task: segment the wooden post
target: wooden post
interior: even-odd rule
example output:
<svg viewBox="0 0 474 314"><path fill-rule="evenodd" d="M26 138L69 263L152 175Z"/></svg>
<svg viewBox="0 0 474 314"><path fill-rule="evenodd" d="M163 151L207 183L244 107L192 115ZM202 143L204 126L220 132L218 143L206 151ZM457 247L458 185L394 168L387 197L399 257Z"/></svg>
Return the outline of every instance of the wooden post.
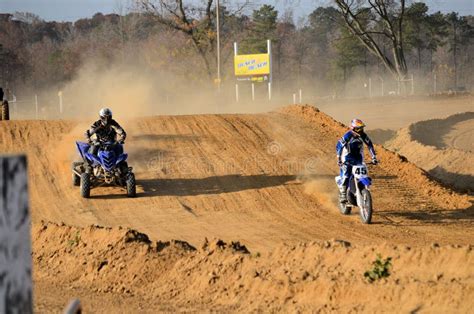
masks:
<svg viewBox="0 0 474 314"><path fill-rule="evenodd" d="M255 84L253 83L251 84L252 90L252 101L255 101Z"/></svg>
<svg viewBox="0 0 474 314"><path fill-rule="evenodd" d="M28 202L27 179L27 169L26 156L22 155L12 156L0 156L0 241L2 248L0 252L0 313L33 313L32 292L32 280L31 276L32 270L30 229L30 219Z"/></svg>

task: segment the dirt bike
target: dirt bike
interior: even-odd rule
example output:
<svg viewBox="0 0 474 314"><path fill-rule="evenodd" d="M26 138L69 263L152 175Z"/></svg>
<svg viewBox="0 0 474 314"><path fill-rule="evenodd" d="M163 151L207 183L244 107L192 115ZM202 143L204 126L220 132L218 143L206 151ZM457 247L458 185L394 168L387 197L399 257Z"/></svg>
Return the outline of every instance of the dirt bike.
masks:
<svg viewBox="0 0 474 314"><path fill-rule="evenodd" d="M7 100L4 100L0 105L1 109L0 116L0 120L10 120L9 111L9 104Z"/></svg>
<svg viewBox="0 0 474 314"><path fill-rule="evenodd" d="M115 142L100 143L97 155L90 153L90 144L82 142L76 142L77 148L83 160L82 162L73 162L72 167L72 184L75 186L80 186L81 196L84 198L89 198L91 189L96 187L105 186L117 186L125 189L128 197L136 197L136 186L135 177L132 167L128 167L127 160L128 154L124 153L122 144Z"/></svg>
<svg viewBox="0 0 474 314"><path fill-rule="evenodd" d="M352 165L352 172L349 178L349 184L346 193L347 202L339 201L340 212L345 215L350 215L352 207L358 207L360 215L361 221L366 224L370 224L371 222L373 209L372 206L372 199L370 191L370 187L372 183L372 179L368 175L367 163L361 163L356 165ZM342 183L342 178L338 176L334 178L339 188ZM371 162L370 164L375 165L376 163Z"/></svg>

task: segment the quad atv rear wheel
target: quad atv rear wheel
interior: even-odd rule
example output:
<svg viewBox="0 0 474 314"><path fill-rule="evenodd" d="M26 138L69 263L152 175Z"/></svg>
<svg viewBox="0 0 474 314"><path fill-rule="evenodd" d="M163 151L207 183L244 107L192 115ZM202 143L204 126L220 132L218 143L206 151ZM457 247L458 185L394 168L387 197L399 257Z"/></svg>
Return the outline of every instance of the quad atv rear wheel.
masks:
<svg viewBox="0 0 474 314"><path fill-rule="evenodd" d="M82 162L73 162L72 165L72 182L73 186L80 186L81 178L80 176L75 173L75 171L78 171L78 169L82 164Z"/></svg>
<svg viewBox="0 0 474 314"><path fill-rule="evenodd" d="M84 198L89 198L90 196L90 187L91 189L90 174L88 173L82 173L80 179L80 184L81 196Z"/></svg>
<svg viewBox="0 0 474 314"><path fill-rule="evenodd" d="M130 197L136 197L136 184L135 177L133 173L130 173L127 178L126 182L127 196Z"/></svg>
<svg viewBox="0 0 474 314"><path fill-rule="evenodd" d="M4 100L1 106L1 120L9 120L9 106L8 101Z"/></svg>

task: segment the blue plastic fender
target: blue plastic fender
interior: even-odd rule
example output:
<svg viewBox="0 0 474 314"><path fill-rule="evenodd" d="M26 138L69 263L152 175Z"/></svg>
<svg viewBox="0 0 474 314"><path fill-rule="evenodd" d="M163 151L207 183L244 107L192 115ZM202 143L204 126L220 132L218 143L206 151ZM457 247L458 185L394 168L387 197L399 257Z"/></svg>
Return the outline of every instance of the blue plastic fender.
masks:
<svg viewBox="0 0 474 314"><path fill-rule="evenodd" d="M358 181L360 182L366 186L369 187L372 183L372 181L370 177L365 177L367 178L362 178Z"/></svg>

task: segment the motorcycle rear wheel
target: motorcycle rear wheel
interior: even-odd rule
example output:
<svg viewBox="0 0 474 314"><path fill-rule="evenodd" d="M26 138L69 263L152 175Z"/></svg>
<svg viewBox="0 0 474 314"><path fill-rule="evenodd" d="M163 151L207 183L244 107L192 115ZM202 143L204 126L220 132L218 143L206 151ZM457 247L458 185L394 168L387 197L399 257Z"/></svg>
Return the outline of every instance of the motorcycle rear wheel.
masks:
<svg viewBox="0 0 474 314"><path fill-rule="evenodd" d="M350 215L351 213L351 206L346 205L349 204L346 202L342 203L341 201L339 204L340 213L344 215Z"/></svg>

